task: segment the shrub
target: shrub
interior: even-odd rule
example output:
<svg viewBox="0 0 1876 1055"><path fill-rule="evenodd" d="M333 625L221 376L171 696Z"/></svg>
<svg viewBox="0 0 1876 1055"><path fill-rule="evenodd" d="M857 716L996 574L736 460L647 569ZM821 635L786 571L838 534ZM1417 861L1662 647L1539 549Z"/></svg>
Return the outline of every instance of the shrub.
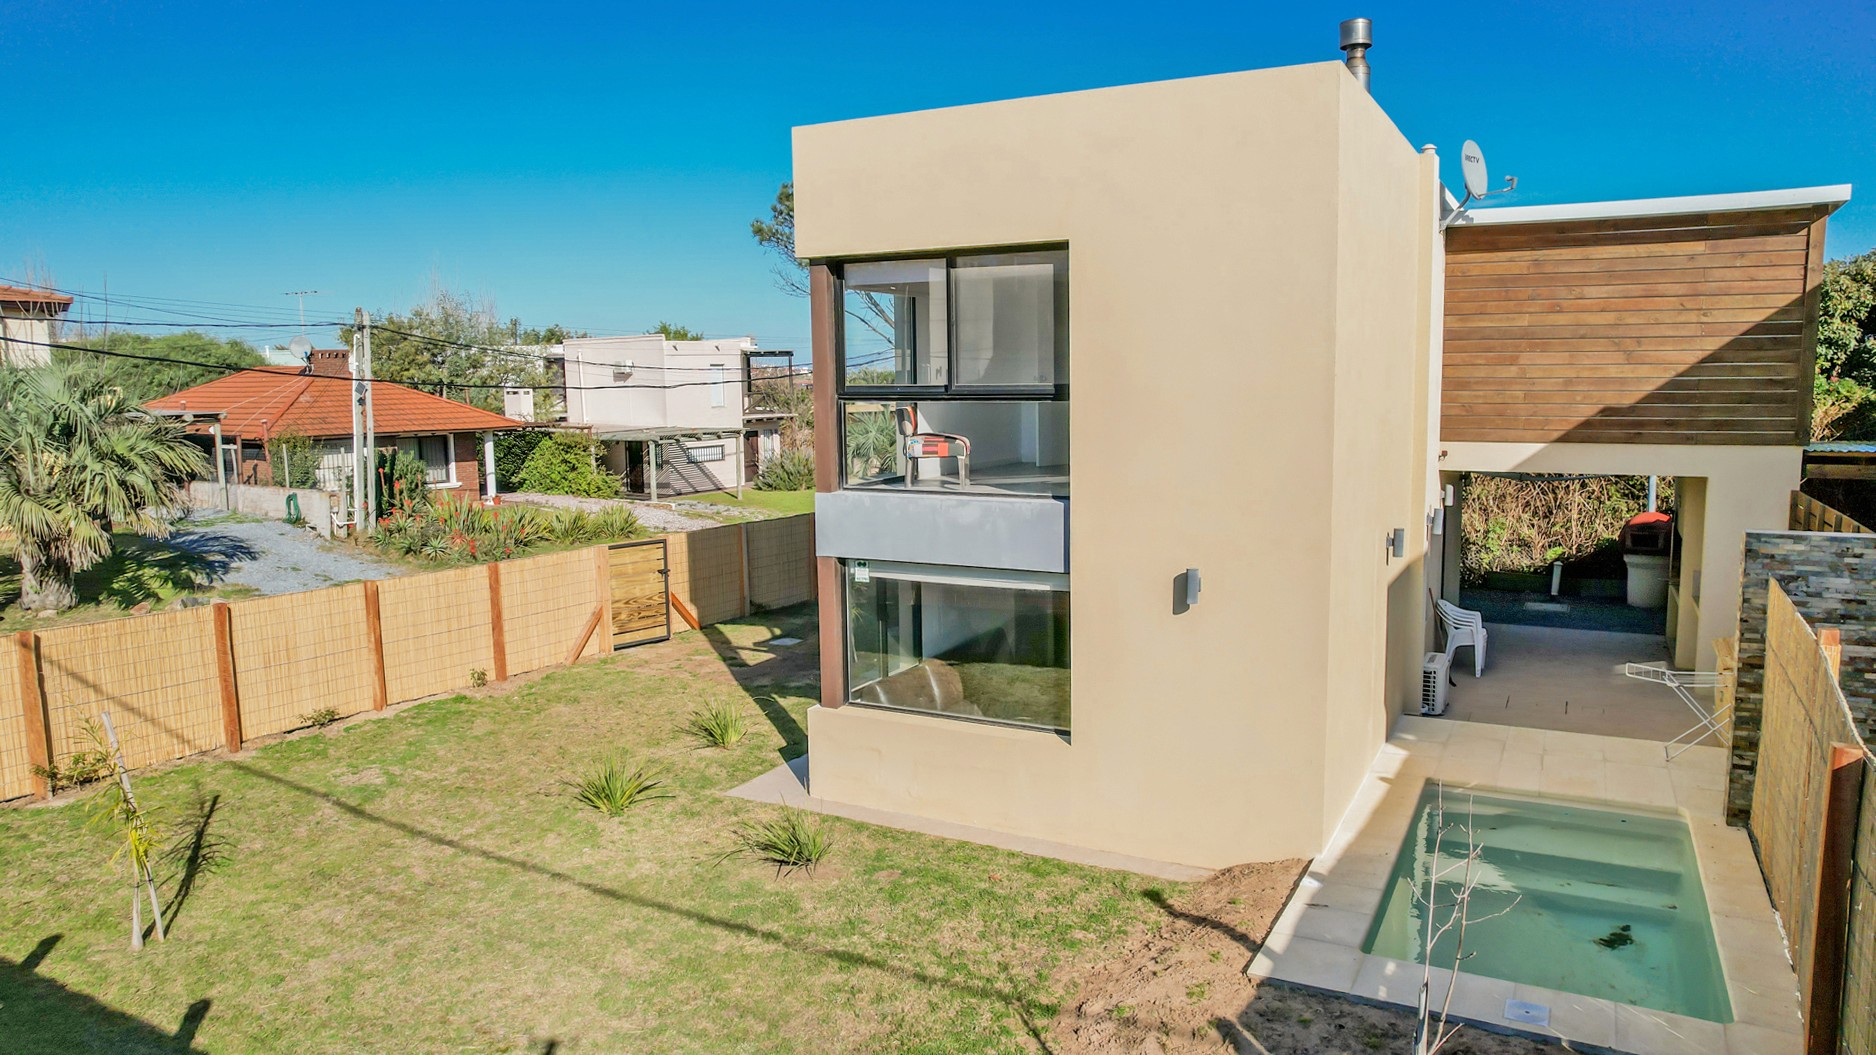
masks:
<svg viewBox="0 0 1876 1055"><path fill-rule="evenodd" d="M380 522L374 542L381 549L397 555L444 563L466 563L504 559L521 555L547 544L586 545L637 537L644 532L632 511L621 506L594 513L577 510L555 510L522 505L485 506L472 500L441 498L426 504L405 501Z"/></svg>
<svg viewBox="0 0 1876 1055"><path fill-rule="evenodd" d="M540 493L602 498L614 498L622 495L623 487L619 478L595 466L597 443L580 433L557 432L550 434L536 446L515 478L516 489Z"/></svg>
<svg viewBox="0 0 1876 1055"><path fill-rule="evenodd" d="M622 758L615 756L603 760L581 777L569 782L578 801L610 817L617 817L638 803L671 796L657 791L665 782L646 762L629 766Z"/></svg>
<svg viewBox="0 0 1876 1055"><path fill-rule="evenodd" d="M685 731L708 747L726 748L738 742L745 736L747 729L746 717L731 701L718 699L711 701L692 713L685 726Z"/></svg>
<svg viewBox="0 0 1876 1055"><path fill-rule="evenodd" d="M472 687L485 687L489 682L488 670L481 668L475 668L470 671L469 676L469 682Z"/></svg>
<svg viewBox="0 0 1876 1055"><path fill-rule="evenodd" d="M498 433L495 444L497 480L501 485L513 489L528 459L551 433L542 430L533 429Z"/></svg>
<svg viewBox="0 0 1876 1055"><path fill-rule="evenodd" d="M736 856L748 856L775 864L779 873L801 869L810 874L832 848L822 819L797 808L787 807L774 819L746 822L735 827L732 833L736 845L721 856L720 860Z"/></svg>
<svg viewBox="0 0 1876 1055"><path fill-rule="evenodd" d="M810 489L814 486L814 457L811 451L793 449L782 451L766 459L760 467L755 482L756 489L770 491L794 491Z"/></svg>
<svg viewBox="0 0 1876 1055"><path fill-rule="evenodd" d="M1479 585L1492 572L1545 572L1552 561L1563 560L1569 577L1621 577L1622 561L1616 538L1626 519L1645 509L1646 477L1608 477L1585 479L1520 479L1474 474L1467 478L1462 506L1462 574L1466 585ZM1674 508L1673 480L1662 477L1658 494L1661 509Z"/></svg>
<svg viewBox="0 0 1876 1055"><path fill-rule="evenodd" d="M297 433L282 433L274 436L268 443L273 485L297 488L318 487L317 458L314 453L311 438Z"/></svg>
<svg viewBox="0 0 1876 1055"><path fill-rule="evenodd" d="M108 748L101 745L94 749L77 751L67 756L62 765L56 760L48 766L34 765L30 767L32 773L46 780L51 791L55 793L66 789L82 787L110 777L114 772L114 765ZM103 737L101 730L92 735L87 729L87 735L101 741ZM95 720L85 719L82 725L88 727L95 726Z"/></svg>
<svg viewBox="0 0 1876 1055"><path fill-rule="evenodd" d="M318 728L323 728L337 722L341 717L340 713L336 708L328 706L319 708L300 716L299 720L303 725Z"/></svg>

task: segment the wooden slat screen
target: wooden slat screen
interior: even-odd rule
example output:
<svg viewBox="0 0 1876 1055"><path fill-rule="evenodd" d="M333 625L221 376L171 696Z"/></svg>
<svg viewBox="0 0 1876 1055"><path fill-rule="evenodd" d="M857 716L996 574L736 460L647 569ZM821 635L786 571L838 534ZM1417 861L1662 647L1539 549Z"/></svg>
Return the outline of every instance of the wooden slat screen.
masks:
<svg viewBox="0 0 1876 1055"><path fill-rule="evenodd" d="M1452 227L1447 234L1442 439L1453 441L1790 444L1808 441L1815 330L1815 288L1821 276L1824 220L1821 209L1807 208L1579 222Z"/></svg>

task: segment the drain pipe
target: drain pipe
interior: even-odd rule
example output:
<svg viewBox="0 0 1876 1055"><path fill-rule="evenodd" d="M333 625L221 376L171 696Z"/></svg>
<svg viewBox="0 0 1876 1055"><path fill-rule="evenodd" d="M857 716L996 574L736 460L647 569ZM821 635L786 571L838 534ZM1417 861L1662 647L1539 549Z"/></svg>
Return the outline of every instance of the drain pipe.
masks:
<svg viewBox="0 0 1876 1055"><path fill-rule="evenodd" d="M1345 52L1345 64L1363 90L1371 94L1370 79L1370 67L1365 55L1372 45L1372 21L1366 18L1355 18L1340 22L1340 49Z"/></svg>
<svg viewBox="0 0 1876 1055"><path fill-rule="evenodd" d="M1650 475L1647 482L1647 512L1658 512L1658 476Z"/></svg>

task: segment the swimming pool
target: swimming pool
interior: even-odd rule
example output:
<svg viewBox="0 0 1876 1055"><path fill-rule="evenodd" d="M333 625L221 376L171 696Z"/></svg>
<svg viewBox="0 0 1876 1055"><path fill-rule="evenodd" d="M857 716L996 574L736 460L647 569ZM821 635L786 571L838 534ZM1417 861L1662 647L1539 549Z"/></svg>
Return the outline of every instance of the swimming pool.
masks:
<svg viewBox="0 0 1876 1055"><path fill-rule="evenodd" d="M1451 931L1435 942L1430 960L1425 951L1427 915L1415 886L1423 892L1431 869L1464 863L1468 824L1480 850L1468 916L1478 921L1467 928L1460 971L1719 1022L1731 1022L1732 1014L1688 826L1677 816L1602 810L1561 801L1445 790L1442 804L1437 785L1429 784L1421 797L1363 948L1368 953L1452 969L1458 933ZM1463 878L1456 868L1443 877L1434 896L1435 926L1448 917Z"/></svg>

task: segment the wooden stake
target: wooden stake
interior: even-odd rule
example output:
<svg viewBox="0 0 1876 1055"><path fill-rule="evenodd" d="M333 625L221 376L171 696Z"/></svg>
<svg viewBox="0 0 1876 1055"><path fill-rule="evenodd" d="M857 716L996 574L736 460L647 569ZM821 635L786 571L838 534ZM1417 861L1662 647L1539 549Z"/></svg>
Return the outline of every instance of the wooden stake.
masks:
<svg viewBox="0 0 1876 1055"><path fill-rule="evenodd" d="M606 616L608 606L602 605L596 605L577 642L570 652L566 661L567 665L572 665L581 657L594 634Z"/></svg>
<svg viewBox="0 0 1876 1055"><path fill-rule="evenodd" d="M20 631L15 634L16 648L17 676L21 701L28 765L39 768L31 776L34 797L44 800L50 797L50 782L44 774L52 764L48 714L39 675L37 637L33 631Z"/></svg>
<svg viewBox="0 0 1876 1055"><path fill-rule="evenodd" d="M377 582L368 580L363 583L366 628L369 641L372 669L373 711L384 711L388 704L388 698L379 597L379 587Z"/></svg>
<svg viewBox="0 0 1876 1055"><path fill-rule="evenodd" d="M493 679L498 682L507 680L508 672L502 599L500 563L492 562L486 565L489 585Z"/></svg>
<svg viewBox="0 0 1876 1055"><path fill-rule="evenodd" d="M241 751L243 740L232 648L231 612L227 602L216 602L211 605L215 658L218 672L224 740L227 751L232 754Z"/></svg>
<svg viewBox="0 0 1876 1055"><path fill-rule="evenodd" d="M674 592L669 592L668 597L671 605L685 623L693 630L700 630L701 626L697 617Z"/></svg>
<svg viewBox="0 0 1876 1055"><path fill-rule="evenodd" d="M153 925L158 941L167 940L154 876L146 861L133 861L133 881L132 895L133 923L132 947L140 950L143 946L137 884L146 886L153 916ZM101 711L100 715L107 737L124 803L125 822L141 826L144 822L135 800L120 744L108 711Z"/></svg>

